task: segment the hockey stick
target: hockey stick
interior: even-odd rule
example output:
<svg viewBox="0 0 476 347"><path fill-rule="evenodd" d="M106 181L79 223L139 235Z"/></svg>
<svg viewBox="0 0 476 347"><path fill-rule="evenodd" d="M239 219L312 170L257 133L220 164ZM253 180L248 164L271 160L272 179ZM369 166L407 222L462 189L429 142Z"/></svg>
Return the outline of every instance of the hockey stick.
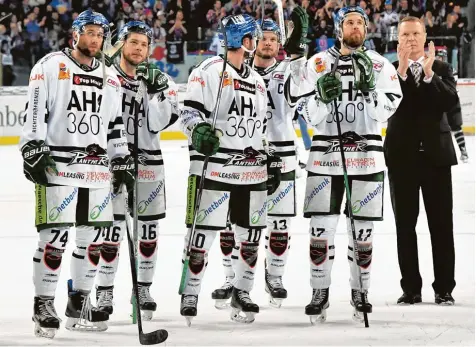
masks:
<svg viewBox="0 0 476 347"><path fill-rule="evenodd" d="M126 226L131 270L133 286L134 295L133 296L133 301L138 309L139 308L138 297L138 291L137 266L136 262L135 253L137 249L131 235L128 217L126 215ZM168 336L167 330L161 329L146 333L143 332L141 315L137 313L137 321L139 336L139 340L142 345L152 345L161 343L167 340ZM138 219L137 218L137 210L135 207L134 216L134 220ZM134 201L135 203L136 190L134 190Z"/></svg>
<svg viewBox="0 0 476 347"><path fill-rule="evenodd" d="M187 275L190 259L190 252L193 239L195 235L198 211L201 199L209 160L210 156L205 156L201 176L197 193L197 197L195 201L193 221L187 246L186 255L183 264L180 286L179 287L179 295L182 295L186 285ZM222 31L224 39L224 51L222 73L220 80L220 83L217 95L217 100L214 108L212 112L212 125L211 130L215 132L215 128L223 87L226 72L228 47L226 32L224 24L220 21Z"/></svg>
<svg viewBox="0 0 476 347"><path fill-rule="evenodd" d="M354 257L357 266L359 279L359 283L362 303L365 304L365 297L363 289L362 276L361 269L359 263L360 258L359 253L357 242L354 219L351 202L351 194L348 177L346 162L343 145L342 138L342 133L341 128L340 119L337 112L338 108L337 99L334 99L334 112L336 119L340 152L341 156L343 170L344 182L346 194L347 201L346 206L348 214L350 220L351 230L353 239ZM332 69L332 74L335 75L337 68L340 56L340 52L337 52L337 56L334 65ZM367 312L363 312L364 316L364 322L367 329L369 326L368 317Z"/></svg>

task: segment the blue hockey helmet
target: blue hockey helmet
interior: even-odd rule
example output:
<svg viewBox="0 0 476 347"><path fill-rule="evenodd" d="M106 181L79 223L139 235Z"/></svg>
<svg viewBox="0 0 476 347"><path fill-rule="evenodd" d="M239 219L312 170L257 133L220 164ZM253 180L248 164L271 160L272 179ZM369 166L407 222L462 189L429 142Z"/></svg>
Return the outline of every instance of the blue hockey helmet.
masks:
<svg viewBox="0 0 476 347"><path fill-rule="evenodd" d="M117 40L120 41L125 41L127 37L128 34L133 33L137 33L146 35L148 39L149 45L152 41L153 35L152 29L145 23L141 21L131 21L127 23L121 28L121 29L118 34Z"/></svg>
<svg viewBox="0 0 476 347"><path fill-rule="evenodd" d="M227 45L228 48L241 48L243 38L247 35L251 35L252 38L258 38L258 39L262 37L262 33L260 28L255 21L250 15L245 14L243 15L234 15L225 17L222 21L222 25L224 29L226 35ZM223 32L219 32L219 39L223 47L225 44L224 38L223 36Z"/></svg>
<svg viewBox="0 0 476 347"><path fill-rule="evenodd" d="M261 29L263 33L266 32L272 32L276 34L278 38L278 42L282 44L284 43L282 39L282 35L279 28L278 24L271 19L264 19L264 23L260 18L257 22L257 24Z"/></svg>
<svg viewBox="0 0 476 347"><path fill-rule="evenodd" d="M100 13L92 11L93 10L89 9L79 14L77 18L73 21L72 25L72 29L80 34L82 34L86 25L97 25L102 27L104 31L104 35L109 34L110 30L109 23L105 16Z"/></svg>
<svg viewBox="0 0 476 347"><path fill-rule="evenodd" d="M340 39L342 38L342 27L345 17L352 13L358 14L363 17L364 20L365 34L366 35L369 22L368 16L362 8L358 6L347 6L349 7L344 7L339 10L334 19L334 25L336 37Z"/></svg>

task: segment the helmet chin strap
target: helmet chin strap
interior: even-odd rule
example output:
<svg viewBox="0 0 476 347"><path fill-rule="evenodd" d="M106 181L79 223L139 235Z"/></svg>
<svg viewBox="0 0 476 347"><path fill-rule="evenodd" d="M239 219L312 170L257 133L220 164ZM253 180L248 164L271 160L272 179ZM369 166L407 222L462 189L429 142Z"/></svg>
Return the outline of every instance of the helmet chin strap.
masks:
<svg viewBox="0 0 476 347"><path fill-rule="evenodd" d="M252 54L254 53L257 47L257 43L255 38L252 39L253 44L253 48L251 50L246 48L244 45L241 45L241 48L246 52Z"/></svg>

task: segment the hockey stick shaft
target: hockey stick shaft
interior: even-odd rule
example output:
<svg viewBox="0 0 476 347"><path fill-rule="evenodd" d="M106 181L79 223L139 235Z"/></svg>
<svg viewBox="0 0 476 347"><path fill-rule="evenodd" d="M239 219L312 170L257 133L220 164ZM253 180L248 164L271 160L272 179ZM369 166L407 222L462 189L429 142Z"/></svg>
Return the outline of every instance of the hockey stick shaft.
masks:
<svg viewBox="0 0 476 347"><path fill-rule="evenodd" d="M342 139L342 133L340 119L338 113L338 106L337 99L334 99L334 112L336 119L340 152L341 156L345 188L347 201L346 206L350 223L353 241L354 255L355 262L358 272L360 291L362 304L366 302L364 293L363 288L362 276L361 269L359 264L360 260L356 234L355 227L354 218L352 209L351 198L351 194L349 182L348 177L347 168ZM340 56L338 52L332 71L332 75L336 73L337 68ZM367 312L363 312L364 316L364 323L366 328L369 328L368 316Z"/></svg>
<svg viewBox="0 0 476 347"><path fill-rule="evenodd" d="M183 294L187 281L187 276L190 259L190 253L192 242L195 236L198 212L201 200L208 164L209 160L209 156L205 156L202 169L197 195L195 202L193 216L193 222L190 231L190 236L188 240L185 258L183 264L180 286L179 287L179 295ZM212 112L212 133L215 129L218 114L226 71L227 61L228 45L225 28L222 22L220 20L224 39L224 51L222 72L215 106Z"/></svg>

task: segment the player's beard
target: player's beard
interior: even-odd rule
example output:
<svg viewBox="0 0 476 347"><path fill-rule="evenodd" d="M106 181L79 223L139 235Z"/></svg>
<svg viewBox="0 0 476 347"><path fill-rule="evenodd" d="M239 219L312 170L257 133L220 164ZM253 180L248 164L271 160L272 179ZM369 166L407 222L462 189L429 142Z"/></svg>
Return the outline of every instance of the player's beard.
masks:
<svg viewBox="0 0 476 347"><path fill-rule="evenodd" d="M345 37L343 38L343 42L345 46L353 49L357 49L361 47L363 45L365 37L360 32L357 36L357 34L352 34L347 37Z"/></svg>
<svg viewBox="0 0 476 347"><path fill-rule="evenodd" d="M84 56L90 57L94 57L97 53L92 53L90 49L87 47L83 47L79 42L76 47L77 50L81 52Z"/></svg>
<svg viewBox="0 0 476 347"><path fill-rule="evenodd" d="M129 55L124 55L124 58L126 62L130 65L135 67L137 66L145 60L142 60L138 62L135 61L131 59Z"/></svg>
<svg viewBox="0 0 476 347"><path fill-rule="evenodd" d="M268 60L266 59L271 59L275 58L277 54L273 54L262 52L257 50L256 53L256 55L262 59Z"/></svg>

